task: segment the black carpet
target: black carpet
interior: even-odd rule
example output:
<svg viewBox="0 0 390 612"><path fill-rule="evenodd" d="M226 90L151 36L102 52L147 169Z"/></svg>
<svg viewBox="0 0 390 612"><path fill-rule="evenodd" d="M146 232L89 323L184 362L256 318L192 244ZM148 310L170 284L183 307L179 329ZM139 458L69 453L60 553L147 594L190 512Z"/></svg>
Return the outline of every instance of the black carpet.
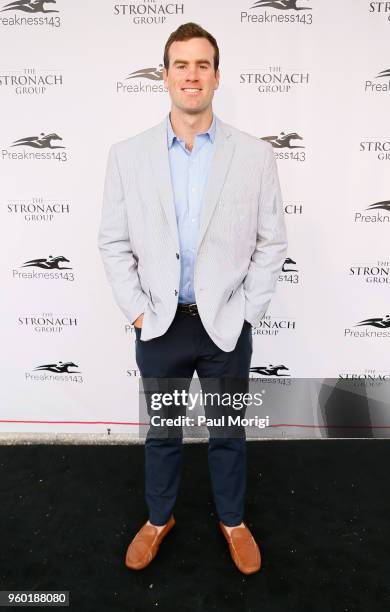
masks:
<svg viewBox="0 0 390 612"><path fill-rule="evenodd" d="M175 512L177 524L164 541L156 558L148 568L135 573L124 566L124 556L129 541L147 519L143 493L143 446L0 446L1 504L0 590L70 590L70 610L80 612L157 610L194 611L321 612L384 611L390 609L390 496L387 471L390 460L390 442L386 440L324 440L306 441L248 442L248 476L246 521L259 544L264 561L259 574L244 576L234 566L219 527L213 504L207 464L207 450L204 444L185 445L181 489Z"/></svg>

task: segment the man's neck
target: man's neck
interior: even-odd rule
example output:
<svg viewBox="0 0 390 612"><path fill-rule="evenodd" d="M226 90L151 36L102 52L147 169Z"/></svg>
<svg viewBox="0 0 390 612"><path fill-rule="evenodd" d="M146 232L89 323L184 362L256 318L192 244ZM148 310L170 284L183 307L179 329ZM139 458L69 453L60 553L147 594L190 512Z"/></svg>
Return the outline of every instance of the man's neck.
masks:
<svg viewBox="0 0 390 612"><path fill-rule="evenodd" d="M187 149L191 150L196 136L197 134L205 132L209 129L213 120L213 112L211 107L204 113L193 115L182 113L173 107L170 112L170 119L173 131L178 138L184 140Z"/></svg>

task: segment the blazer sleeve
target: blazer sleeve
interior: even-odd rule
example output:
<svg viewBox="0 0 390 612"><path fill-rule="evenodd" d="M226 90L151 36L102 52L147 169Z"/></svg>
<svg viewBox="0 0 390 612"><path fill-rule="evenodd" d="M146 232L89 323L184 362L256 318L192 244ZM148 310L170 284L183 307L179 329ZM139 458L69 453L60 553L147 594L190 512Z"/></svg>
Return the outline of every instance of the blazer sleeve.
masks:
<svg viewBox="0 0 390 612"><path fill-rule="evenodd" d="M108 281L111 286L115 300L129 322L133 323L145 310L147 302L147 297L141 287L137 271L137 262L133 255L129 233L123 186L121 180L114 144L109 152L104 188L103 204L100 227L98 237L98 244Z"/></svg>
<svg viewBox="0 0 390 612"><path fill-rule="evenodd" d="M250 322L253 326L257 326L266 312L276 287L276 283L286 257L287 249L287 239L281 191L272 145L268 144L261 181L259 209L257 223L257 237L255 249L252 254L250 263L244 283L245 301L245 319Z"/></svg>

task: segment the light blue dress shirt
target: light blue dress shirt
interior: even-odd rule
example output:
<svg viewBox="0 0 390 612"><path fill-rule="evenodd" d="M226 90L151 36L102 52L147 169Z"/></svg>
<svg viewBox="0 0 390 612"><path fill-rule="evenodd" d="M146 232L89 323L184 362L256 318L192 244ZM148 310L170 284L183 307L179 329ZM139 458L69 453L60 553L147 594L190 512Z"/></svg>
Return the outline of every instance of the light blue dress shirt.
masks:
<svg viewBox="0 0 390 612"><path fill-rule="evenodd" d="M213 145L215 138L216 121L214 115L210 128L205 132L196 135L191 152L186 149L184 140L178 138L173 131L169 114L167 120L167 139L170 169L177 223L180 249L180 274L179 303L196 303L194 287L194 271L197 241L200 221L200 217L213 151Z"/></svg>

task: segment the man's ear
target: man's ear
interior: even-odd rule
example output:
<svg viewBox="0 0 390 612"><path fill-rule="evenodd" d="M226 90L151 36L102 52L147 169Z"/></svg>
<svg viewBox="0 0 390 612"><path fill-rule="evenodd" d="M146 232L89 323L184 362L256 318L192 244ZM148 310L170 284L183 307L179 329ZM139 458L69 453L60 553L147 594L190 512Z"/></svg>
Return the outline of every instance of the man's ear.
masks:
<svg viewBox="0 0 390 612"><path fill-rule="evenodd" d="M220 73L219 68L218 68L215 73L216 83L216 84L214 88L215 90L218 89L220 77Z"/></svg>

